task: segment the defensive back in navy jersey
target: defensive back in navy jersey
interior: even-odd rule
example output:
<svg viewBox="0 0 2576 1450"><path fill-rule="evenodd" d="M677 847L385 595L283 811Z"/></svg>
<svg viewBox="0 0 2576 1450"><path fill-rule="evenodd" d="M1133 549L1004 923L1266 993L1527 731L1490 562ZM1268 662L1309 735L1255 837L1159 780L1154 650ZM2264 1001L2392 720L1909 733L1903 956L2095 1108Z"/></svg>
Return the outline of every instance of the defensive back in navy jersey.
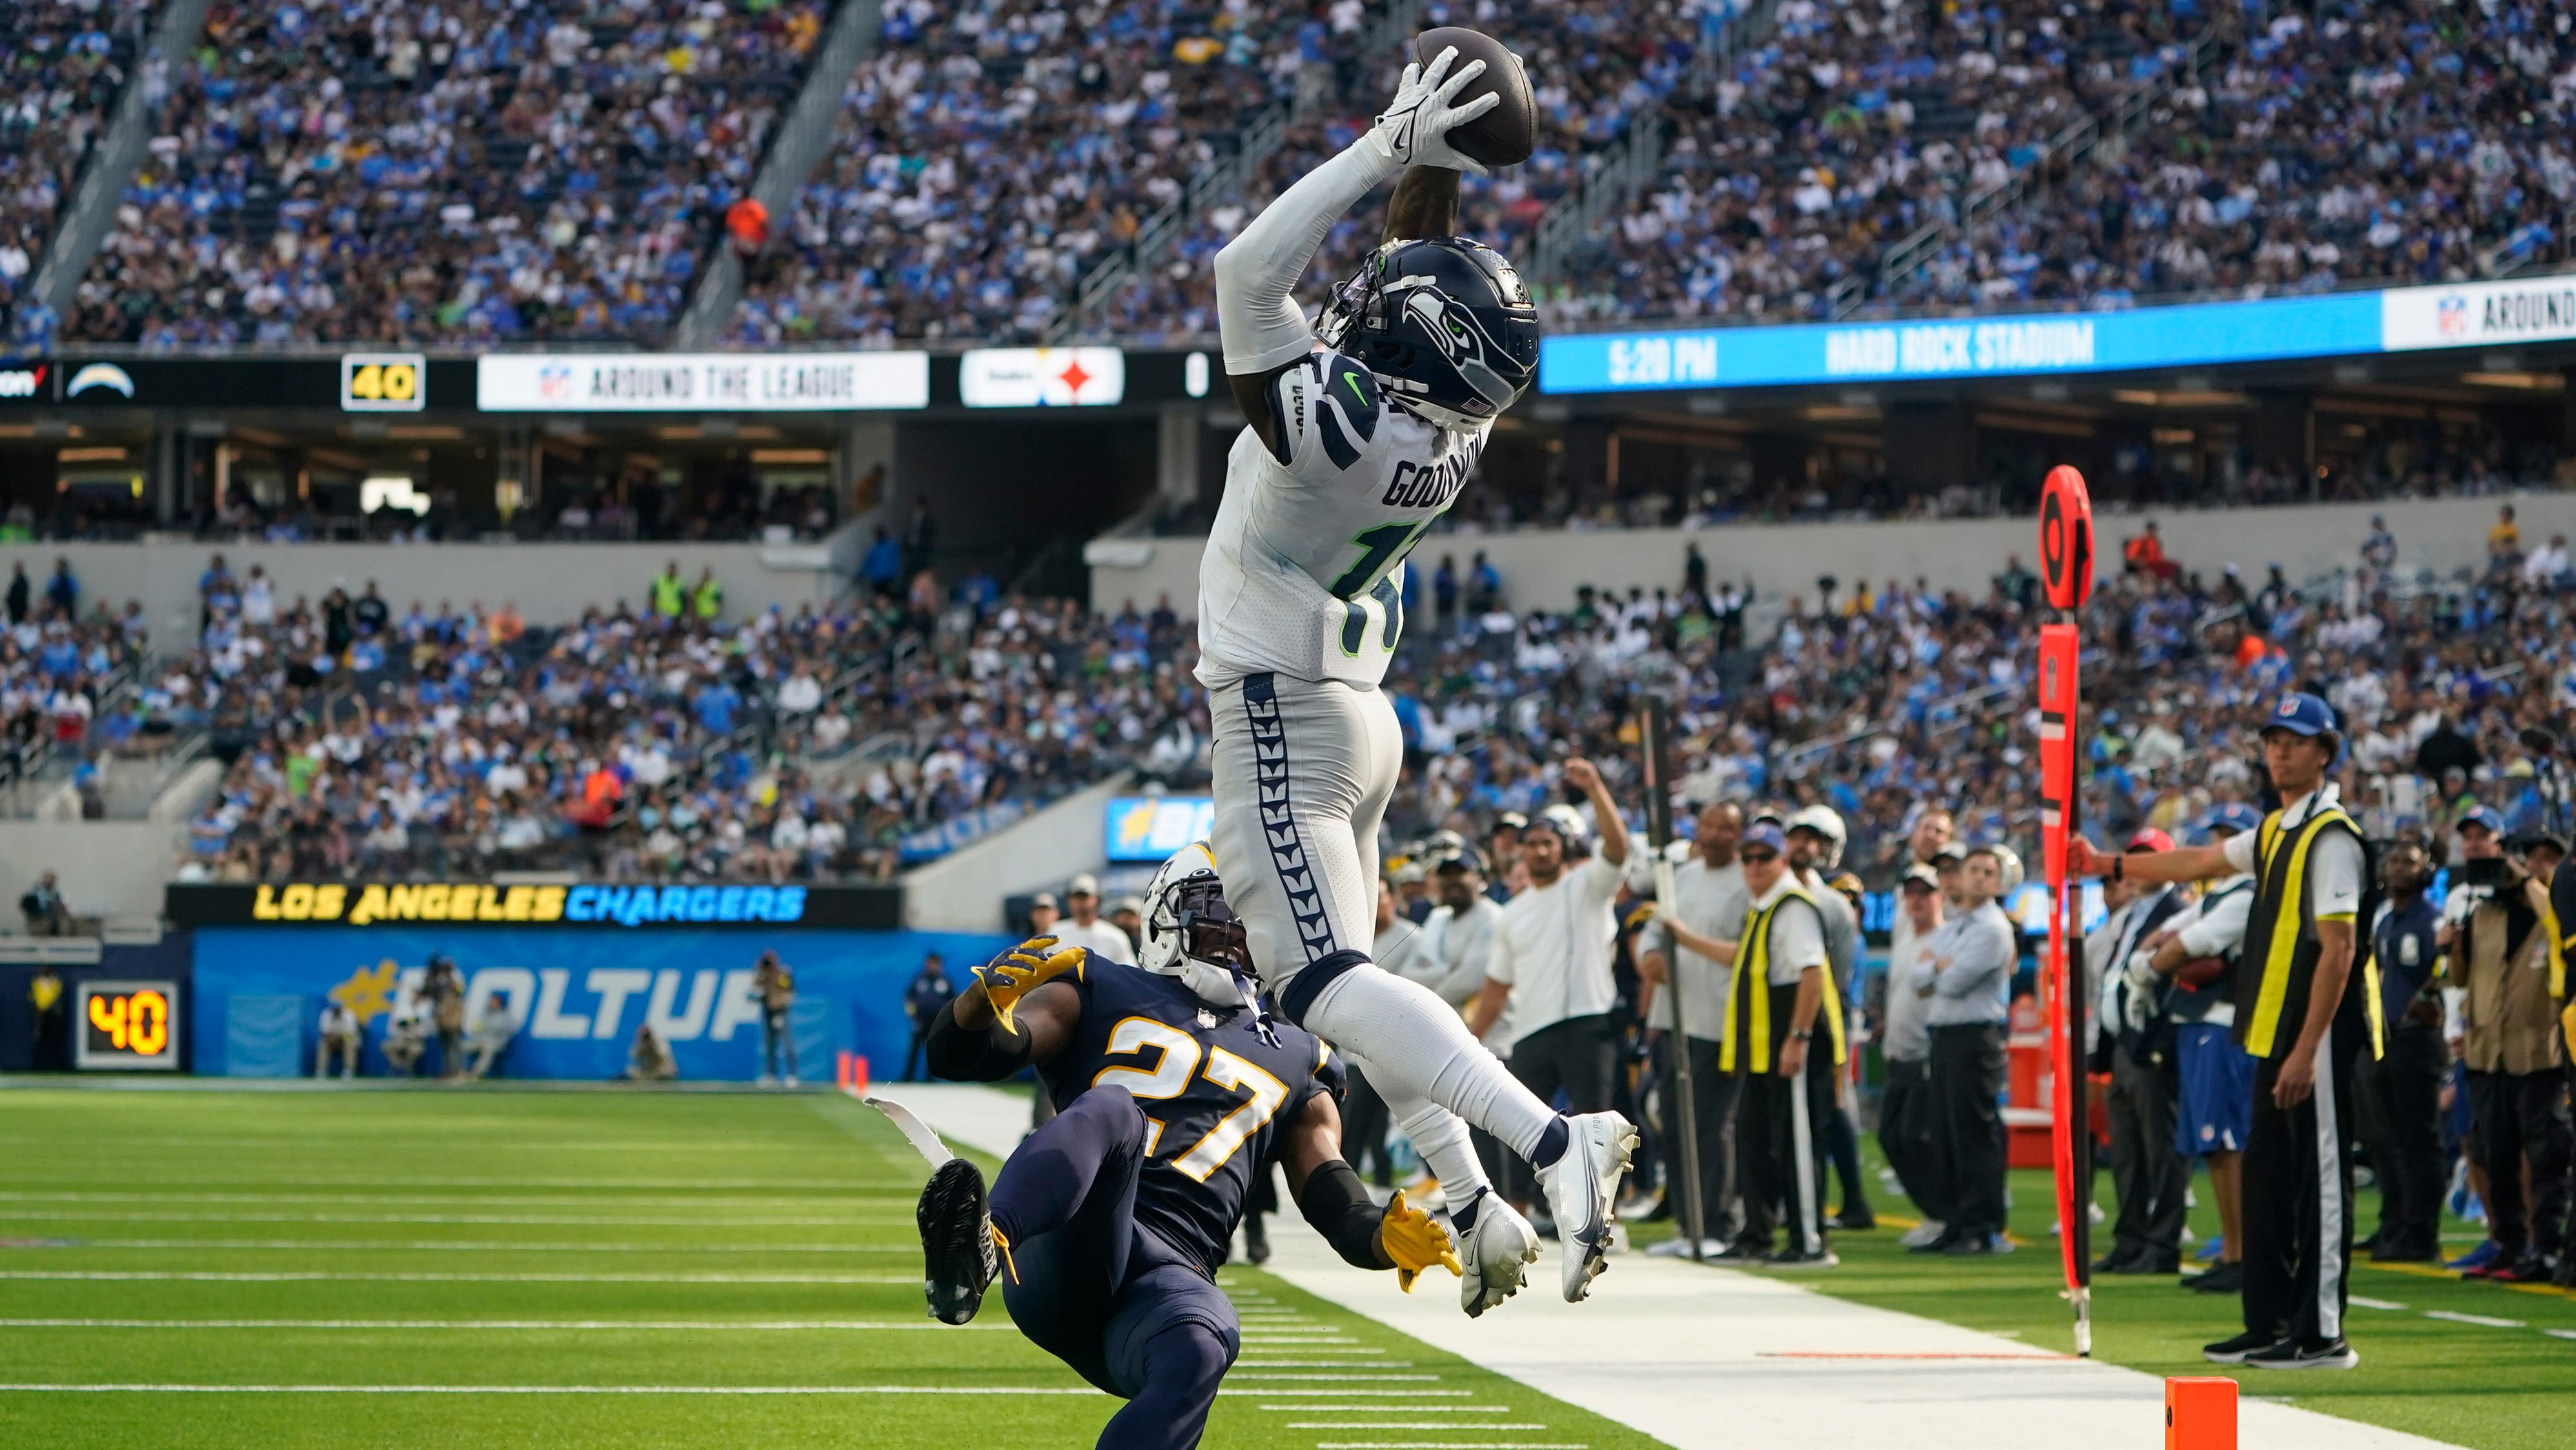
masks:
<svg viewBox="0 0 2576 1450"><path fill-rule="evenodd" d="M1294 1123L1315 1095L1339 1092L1341 1068L1317 1037L1273 1018L1265 1037L1251 1009L1210 1008L1178 981L1088 954L1081 972L1055 979L1074 986L1084 1003L1071 1038L1043 1070L1045 1084L1059 1110L1092 1086L1125 1086L1148 1117L1147 1160L1137 1191L1135 1219L1212 1273L1225 1262L1232 1235L1243 1214L1253 1173L1268 1166L1279 1131Z"/></svg>

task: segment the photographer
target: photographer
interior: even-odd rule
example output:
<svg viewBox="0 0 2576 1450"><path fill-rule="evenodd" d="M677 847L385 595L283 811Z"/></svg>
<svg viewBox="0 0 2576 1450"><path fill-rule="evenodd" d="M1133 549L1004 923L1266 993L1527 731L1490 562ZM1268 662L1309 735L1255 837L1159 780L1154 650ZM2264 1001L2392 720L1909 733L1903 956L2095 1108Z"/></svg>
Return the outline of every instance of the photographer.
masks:
<svg viewBox="0 0 2576 1450"><path fill-rule="evenodd" d="M2466 1269L2467 1276L2507 1282L2547 1282L2557 1267L2566 1224L2571 1136L2565 1076L2566 1048L2549 991L2547 932L2540 929L2547 904L2545 889L2505 856L2496 818L2482 807L2464 818L2458 829L2463 855L2461 888L2453 894L2456 923L2445 927L2444 974L2463 991L2461 1050L2474 1120L2468 1150L2485 1175L2490 1238L2498 1250L2491 1263ZM2522 1169L2528 1154L2532 1187L2526 1200ZM2544 843L2552 863L2565 852L2552 840Z"/></svg>

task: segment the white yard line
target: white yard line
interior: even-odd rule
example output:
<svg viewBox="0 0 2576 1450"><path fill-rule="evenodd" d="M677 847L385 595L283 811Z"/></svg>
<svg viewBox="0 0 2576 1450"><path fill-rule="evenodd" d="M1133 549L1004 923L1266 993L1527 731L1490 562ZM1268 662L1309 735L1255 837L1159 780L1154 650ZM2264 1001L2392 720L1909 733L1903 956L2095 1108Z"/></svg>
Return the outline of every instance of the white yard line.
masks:
<svg viewBox="0 0 2576 1450"><path fill-rule="evenodd" d="M1437 1348L1685 1450L1806 1443L1829 1421L1840 1439L1919 1450L2010 1450L2019 1446L2082 1444L2089 1450L2161 1450L2163 1382L2154 1376L2097 1362L2040 1357L2033 1346L1916 1316L1837 1300L1780 1278L1629 1255L1617 1258L1586 1304L1568 1305L1557 1296L1555 1248L1532 1270L1530 1287L1500 1309L1472 1321L1459 1312L1453 1292L1400 1294L1387 1276L1355 1273L1310 1232L1283 1216L1268 1269L1284 1280ZM1025 1127L1026 1099L986 1088L905 1086L896 1093L950 1140L1006 1155ZM2243 1443L2317 1450L2429 1450L2437 1441L2276 1404L2246 1402L2240 1414ZM1433 1441L1380 1439L1322 1441L1319 1450L1433 1450ZM1806 1354L1891 1356L1867 1362L1782 1357ZM1498 1450L1493 1441L1447 1442Z"/></svg>
<svg viewBox="0 0 2576 1450"><path fill-rule="evenodd" d="M204 1330L268 1329L287 1330L616 1332L631 1331L758 1332L945 1330L950 1327L932 1321L792 1320L750 1321L700 1320L542 1320L229 1319L64 1318L0 1318L0 1330L87 1328ZM1011 1332L1008 1322L962 1326L970 1330Z"/></svg>
<svg viewBox="0 0 2576 1450"><path fill-rule="evenodd" d="M240 1271L0 1270L0 1280L267 1282L362 1281L383 1282L805 1284L919 1285L918 1275L891 1275L714 1273L437 1273L306 1271Z"/></svg>

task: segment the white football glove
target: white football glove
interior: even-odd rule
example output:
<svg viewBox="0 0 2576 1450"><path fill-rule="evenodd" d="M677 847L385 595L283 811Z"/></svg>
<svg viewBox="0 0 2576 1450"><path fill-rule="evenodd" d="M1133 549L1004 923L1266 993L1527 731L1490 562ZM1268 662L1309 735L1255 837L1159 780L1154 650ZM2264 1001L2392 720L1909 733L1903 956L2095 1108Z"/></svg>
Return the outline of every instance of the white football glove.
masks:
<svg viewBox="0 0 2576 1450"><path fill-rule="evenodd" d="M1485 61L1472 61L1450 74L1458 52L1452 47L1446 49L1426 68L1417 62L1408 64L1389 108L1377 118L1372 133L1383 151L1399 165L1425 165L1484 175L1488 168L1454 150L1446 140L1449 130L1481 116L1501 103L1499 95L1489 93L1459 107L1450 104L1459 91L1485 71Z"/></svg>

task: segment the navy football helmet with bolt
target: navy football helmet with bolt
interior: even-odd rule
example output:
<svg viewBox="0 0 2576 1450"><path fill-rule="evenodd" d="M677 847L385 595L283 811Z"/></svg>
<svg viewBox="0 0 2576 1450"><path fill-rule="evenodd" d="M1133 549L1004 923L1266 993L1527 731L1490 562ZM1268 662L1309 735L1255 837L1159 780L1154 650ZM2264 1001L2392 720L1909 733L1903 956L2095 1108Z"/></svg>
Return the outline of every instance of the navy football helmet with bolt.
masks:
<svg viewBox="0 0 2576 1450"><path fill-rule="evenodd" d="M1468 238L1444 237L1391 241L1379 247L1341 287L1316 326L1321 342L1372 371L1387 398L1439 426L1457 428L1495 420L1534 379L1540 342L1537 312L1517 271L1496 251Z"/></svg>

